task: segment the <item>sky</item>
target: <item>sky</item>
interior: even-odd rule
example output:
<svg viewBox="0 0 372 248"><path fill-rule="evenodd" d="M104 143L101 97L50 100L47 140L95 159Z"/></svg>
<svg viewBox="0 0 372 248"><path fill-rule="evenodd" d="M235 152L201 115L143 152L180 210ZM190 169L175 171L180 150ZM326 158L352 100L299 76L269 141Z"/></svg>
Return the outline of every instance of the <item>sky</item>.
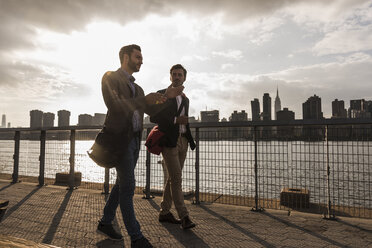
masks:
<svg viewBox="0 0 372 248"><path fill-rule="evenodd" d="M315 94L322 98L322 111L327 119L332 115L331 102L335 99L344 100L347 108L351 99L372 100L372 0L231 0L227 1L221 0L121 0L0 0L0 114L5 114L12 127L29 127L29 111L35 109L56 114L55 125L57 121L57 111L64 109L71 111L71 125L77 124L79 114L105 113L107 110L101 95L101 77L107 71L116 71L120 66L118 54L121 47L128 44L137 44L141 46L144 62L139 73L134 74L137 83L148 93L167 87L170 83L169 70L172 65L181 63L188 71L184 92L190 100L190 116L200 117L200 110L220 110L220 118L228 119L232 112L245 110L251 119L251 100L258 98L262 107L263 93L270 93L273 105L278 87L282 106L294 111L296 119L302 119L302 103Z"/></svg>

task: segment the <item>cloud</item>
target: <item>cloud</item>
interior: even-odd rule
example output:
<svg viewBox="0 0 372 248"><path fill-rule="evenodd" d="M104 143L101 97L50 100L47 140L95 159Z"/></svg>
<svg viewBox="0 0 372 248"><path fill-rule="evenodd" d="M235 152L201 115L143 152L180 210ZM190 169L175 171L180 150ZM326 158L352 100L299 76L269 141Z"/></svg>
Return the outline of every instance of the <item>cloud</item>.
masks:
<svg viewBox="0 0 372 248"><path fill-rule="evenodd" d="M369 54L358 53L345 57L338 62L316 64L309 66L303 66L293 67L272 73L255 75L220 73L195 73L190 75L189 81L193 82L188 88L191 105L202 106L206 106L210 109L220 109L220 117L229 117L233 110L245 110L251 118L251 110L250 101L257 97L262 107L262 97L264 93L269 93L273 100L275 98L277 85L279 88L279 94L281 99L282 107L287 107L296 113L296 118L302 118L302 103L306 101L309 97L315 94L322 98L322 108L323 112L327 117L331 117L331 102L337 98L345 101L346 108L350 99L372 99L372 87L370 80L372 77L372 58ZM194 112L190 114L198 116L199 113Z"/></svg>
<svg viewBox="0 0 372 248"><path fill-rule="evenodd" d="M26 99L30 101L47 103L59 101L67 94L71 100L79 91L82 103L88 97L101 97L97 89L102 71L118 65L116 49L127 42L139 42L144 51L145 63L138 78L152 83L143 84L145 91L152 90L159 86L153 82L169 83L168 72L170 64L182 62L189 69L187 90L194 102L209 108L220 108L226 117L234 110L250 109L250 101L254 98L262 99L263 93L268 92L274 94L278 83L283 96L282 105L296 111L297 117L301 111L300 104L316 92L326 101L333 95L347 100L346 92L356 97L360 94L367 97L367 92L372 92L368 85L370 65L372 1L322 0L307 1L303 0L204 0L168 0L128 1L116 0L74 0L34 0L0 1L0 89L8 99ZM99 25L103 26L97 37L91 34ZM1 105L8 102L2 97ZM90 96L93 86L95 94ZM97 57L103 58L99 63Z"/></svg>
<svg viewBox="0 0 372 248"><path fill-rule="evenodd" d="M333 54L340 54L361 51L372 50L372 24L365 26L361 26L353 29L339 30L326 34L326 36L314 46L313 51L319 56Z"/></svg>
<svg viewBox="0 0 372 248"><path fill-rule="evenodd" d="M212 51L212 55L217 56L223 57L229 59L237 60L237 61L242 59L243 58L243 54L242 51L238 50L228 49L230 50L222 51Z"/></svg>
<svg viewBox="0 0 372 248"><path fill-rule="evenodd" d="M2 91L2 100L6 100L6 99L18 101L28 101L50 103L61 97L72 97L88 95L90 91L86 86L75 83L73 79L70 78L69 74L54 67L38 66L37 65L17 61L13 63L2 64L0 71L0 74L4 76L1 81L0 88Z"/></svg>

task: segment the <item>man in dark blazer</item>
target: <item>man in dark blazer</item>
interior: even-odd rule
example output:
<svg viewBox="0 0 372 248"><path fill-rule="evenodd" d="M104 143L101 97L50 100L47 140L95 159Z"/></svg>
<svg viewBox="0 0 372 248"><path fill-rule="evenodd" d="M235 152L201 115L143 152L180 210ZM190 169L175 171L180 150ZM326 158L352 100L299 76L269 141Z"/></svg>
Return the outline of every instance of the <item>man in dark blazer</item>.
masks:
<svg viewBox="0 0 372 248"><path fill-rule="evenodd" d="M113 228L112 223L115 217L116 210L119 204L123 217L124 223L131 240L132 247L152 247L150 243L142 234L139 223L136 219L133 204L133 198L135 187L135 178L134 171L139 154L144 112L150 114L149 109L153 109L154 104L163 105L167 98L174 97L182 93L183 87L179 87L176 89L169 88L164 94L156 93L151 93L145 96L143 90L139 85L135 83L135 79L132 74L139 71L142 64L142 57L141 48L137 45L129 45L121 48L119 54L121 66L117 71L110 71L105 73L102 79L102 92L105 103L108 109L104 125L105 132L111 134L114 138L113 143L117 143L115 152L121 159L116 169L117 173L117 180L105 205L103 216L98 224L97 231L107 236L112 239L122 239L122 235Z"/></svg>
<svg viewBox="0 0 372 248"><path fill-rule="evenodd" d="M160 131L164 132L165 134L161 141L163 146L162 157L163 155L163 165L165 168L165 174L166 182L163 191L163 198L161 204L161 210L159 216L159 222L168 222L181 225L184 230L196 226L191 220L184 202L184 198L182 190L182 170L186 157L188 146L189 143L191 150L195 149L195 143L191 134L188 121L189 99L183 94L167 100L165 108L155 115L150 116L151 122L157 123ZM187 70L181 65L176 63L170 70L170 79L172 83L171 87L177 87L182 86L186 78ZM170 211L172 204L173 201L180 220L175 218ZM165 93L165 89L157 92Z"/></svg>

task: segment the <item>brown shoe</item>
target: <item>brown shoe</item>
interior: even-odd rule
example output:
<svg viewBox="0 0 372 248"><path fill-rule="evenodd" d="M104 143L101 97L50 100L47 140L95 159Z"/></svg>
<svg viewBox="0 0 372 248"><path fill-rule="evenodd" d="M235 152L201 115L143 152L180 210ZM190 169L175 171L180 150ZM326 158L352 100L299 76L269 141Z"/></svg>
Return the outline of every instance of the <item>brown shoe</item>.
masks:
<svg viewBox="0 0 372 248"><path fill-rule="evenodd" d="M160 214L159 217L159 222L166 222L174 224L181 224L181 220L175 218L171 212L168 213L164 215Z"/></svg>
<svg viewBox="0 0 372 248"><path fill-rule="evenodd" d="M187 229L195 227L196 225L197 224L193 223L189 217L190 216L184 216L186 217L182 218L181 222L181 226L183 229Z"/></svg>

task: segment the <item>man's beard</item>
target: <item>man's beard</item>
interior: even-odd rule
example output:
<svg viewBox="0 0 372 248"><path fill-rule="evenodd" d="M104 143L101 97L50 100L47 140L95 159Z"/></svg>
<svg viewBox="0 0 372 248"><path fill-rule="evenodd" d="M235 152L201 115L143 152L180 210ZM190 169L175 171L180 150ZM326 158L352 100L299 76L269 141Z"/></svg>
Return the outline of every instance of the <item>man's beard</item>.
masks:
<svg viewBox="0 0 372 248"><path fill-rule="evenodd" d="M129 58L128 67L134 72L138 72L139 70L138 68L137 70L137 65L130 59Z"/></svg>

